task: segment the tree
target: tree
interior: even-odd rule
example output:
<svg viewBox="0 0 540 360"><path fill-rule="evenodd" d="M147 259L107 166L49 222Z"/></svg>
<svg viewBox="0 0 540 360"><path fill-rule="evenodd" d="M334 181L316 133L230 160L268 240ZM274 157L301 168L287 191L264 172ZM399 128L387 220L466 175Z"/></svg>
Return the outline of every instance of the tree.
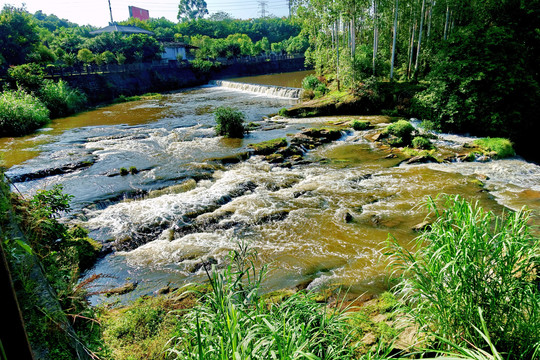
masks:
<svg viewBox="0 0 540 360"><path fill-rule="evenodd" d="M39 38L36 26L30 14L24 8L18 8L6 4L0 14L0 66L5 67L12 65L18 65L24 63L27 57L39 44Z"/></svg>
<svg viewBox="0 0 540 360"><path fill-rule="evenodd" d="M94 59L94 54L88 49L81 49L78 51L77 58L78 60L86 64L87 64L91 63Z"/></svg>
<svg viewBox="0 0 540 360"><path fill-rule="evenodd" d="M178 13L177 18L183 22L202 18L208 14L207 3L203 0L180 0Z"/></svg>

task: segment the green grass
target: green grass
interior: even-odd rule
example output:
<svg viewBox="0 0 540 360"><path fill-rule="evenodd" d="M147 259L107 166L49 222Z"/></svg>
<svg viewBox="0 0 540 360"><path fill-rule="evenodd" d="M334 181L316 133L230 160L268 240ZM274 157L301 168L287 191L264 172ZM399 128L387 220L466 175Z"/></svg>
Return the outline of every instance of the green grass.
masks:
<svg viewBox="0 0 540 360"><path fill-rule="evenodd" d="M271 139L273 140L264 141L259 143L249 144L248 147L253 149L256 154L263 155L267 155L271 154L275 152L281 148L287 146L287 142L286 138Z"/></svg>
<svg viewBox="0 0 540 360"><path fill-rule="evenodd" d="M0 95L0 136L19 136L27 134L48 123L49 119L49 111L45 105L37 98L21 90L15 91L3 91Z"/></svg>
<svg viewBox="0 0 540 360"><path fill-rule="evenodd" d="M486 137L488 138L475 139L473 143L481 148L485 152L489 153L490 152L496 152L496 158L502 159L503 158L510 157L515 155L515 150L514 152L513 146L510 140L503 138L492 138Z"/></svg>
<svg viewBox="0 0 540 360"><path fill-rule="evenodd" d="M224 271L208 270L208 276L211 282L212 289L193 310L182 316L177 336L171 340L174 346L169 349L169 353L179 359L323 359L351 359L353 355L351 347L347 346L349 341L350 327L342 310L330 310L323 304L315 302L310 294L302 292L296 293L277 304L264 302L259 295L259 288L264 278L265 268L257 272L254 265L254 254L242 246L231 254L231 263Z"/></svg>
<svg viewBox="0 0 540 360"><path fill-rule="evenodd" d="M62 80L56 82L45 79L39 91L39 98L47 107L50 111L51 118L62 117L75 113L83 109L87 101L86 96L76 89L71 88L67 83Z"/></svg>
<svg viewBox="0 0 540 360"><path fill-rule="evenodd" d="M142 95L129 96L121 95L112 102L114 103L121 103L134 101L145 100L160 99L164 96L163 95L159 93L146 93Z"/></svg>
<svg viewBox="0 0 540 360"><path fill-rule="evenodd" d="M354 130L359 131L361 131L366 130L371 128L371 124L369 121L361 120L353 120L351 124L351 126Z"/></svg>
<svg viewBox="0 0 540 360"><path fill-rule="evenodd" d="M528 226L529 212L525 210L507 213L502 216L497 216L457 196L445 196L439 199L428 199L427 205L436 219L431 228L416 239L414 252L410 252L398 244L395 239L390 239L388 253L391 257L394 269L402 274L402 282L397 289L411 306L413 314L424 331L433 333L439 338L462 347L472 344L481 349L486 343L483 335L476 330L484 320L491 343L500 351L506 353L506 359L530 359L540 341L540 292L536 280L539 263L540 243L530 235ZM433 346L444 348L447 344L441 340ZM443 207L438 206L440 202L444 203Z"/></svg>

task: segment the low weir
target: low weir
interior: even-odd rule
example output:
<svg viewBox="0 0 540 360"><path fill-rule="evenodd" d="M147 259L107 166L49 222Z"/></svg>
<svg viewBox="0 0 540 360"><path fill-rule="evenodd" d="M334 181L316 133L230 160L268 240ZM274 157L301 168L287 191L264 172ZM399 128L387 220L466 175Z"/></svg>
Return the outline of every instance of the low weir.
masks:
<svg viewBox="0 0 540 360"><path fill-rule="evenodd" d="M221 80L213 80L208 83L211 85L228 88L230 89L255 93L263 94L267 96L277 97L284 98L293 99L297 99L301 98L304 89L298 88L286 87L271 85L267 85L255 84Z"/></svg>

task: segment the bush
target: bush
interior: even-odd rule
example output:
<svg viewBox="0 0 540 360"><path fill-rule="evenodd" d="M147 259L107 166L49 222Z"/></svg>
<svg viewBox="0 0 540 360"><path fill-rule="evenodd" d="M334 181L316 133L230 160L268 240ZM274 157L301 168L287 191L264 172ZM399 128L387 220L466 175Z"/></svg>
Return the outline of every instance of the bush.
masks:
<svg viewBox="0 0 540 360"><path fill-rule="evenodd" d="M432 148L433 146L429 139L425 139L427 138L420 136L416 136L418 137L414 137L412 141L412 146L417 149L423 149L428 150Z"/></svg>
<svg viewBox="0 0 540 360"><path fill-rule="evenodd" d="M361 131L366 130L371 128L371 125L369 121L355 120L351 123L351 126L354 130L359 131Z"/></svg>
<svg viewBox="0 0 540 360"><path fill-rule="evenodd" d="M8 71L9 77L16 83L17 87L29 92L37 91L40 87L44 80L44 76L43 67L37 64L33 63L30 63L12 67Z"/></svg>
<svg viewBox="0 0 540 360"><path fill-rule="evenodd" d="M196 60L191 61L191 65L195 71L205 74L210 72L216 65L211 61L199 59L194 59Z"/></svg>
<svg viewBox="0 0 540 360"><path fill-rule="evenodd" d="M214 113L214 117L217 125L215 127L217 135L221 135L226 137L235 138L243 138L245 130L243 123L244 123L245 115L241 112L233 108L229 107L218 107Z"/></svg>
<svg viewBox="0 0 540 360"><path fill-rule="evenodd" d="M0 136L19 136L27 134L44 125L49 121L49 111L43 103L35 97L20 90L16 91L5 91L0 94Z"/></svg>
<svg viewBox="0 0 540 360"><path fill-rule="evenodd" d="M411 144L412 134L415 129L409 121L404 120L400 120L390 125L385 129L383 133L387 135L391 135L396 138L389 141L391 145L396 146L405 146Z"/></svg>
<svg viewBox="0 0 540 360"><path fill-rule="evenodd" d="M288 112L287 108L281 108L278 113L279 116L286 117L288 116Z"/></svg>
<svg viewBox="0 0 540 360"><path fill-rule="evenodd" d="M325 87L326 88L319 80L315 75L307 75L302 81L302 87L306 90L311 90L315 91L321 85Z"/></svg>
<svg viewBox="0 0 540 360"><path fill-rule="evenodd" d="M528 224L530 212L524 210L505 214L501 217L485 211L477 204L471 204L458 196L445 196L443 209L437 205L438 199L428 199L427 206L437 218L428 231L417 237L415 251L410 251L399 245L394 238L390 243L389 251L396 270L402 272L402 281L398 288L413 307L417 321L425 331L433 331L441 339L458 344L470 344L483 347L484 339L475 327L480 327L482 313L492 342L499 350L508 354L508 359L530 359L540 339L540 292L537 281L537 274L539 263L540 241L530 236Z"/></svg>
<svg viewBox="0 0 540 360"><path fill-rule="evenodd" d="M43 85L39 91L39 96L42 101L50 111L51 118L62 117L69 115L81 110L87 102L86 96L76 89L71 88L67 83L62 80L55 82L51 80L44 80Z"/></svg>
<svg viewBox="0 0 540 360"><path fill-rule="evenodd" d="M512 143L510 140L503 138L491 138L483 138L475 140L474 143L476 145L486 152L494 152L498 155L495 156L500 159L503 158L514 156L515 152L513 148Z"/></svg>

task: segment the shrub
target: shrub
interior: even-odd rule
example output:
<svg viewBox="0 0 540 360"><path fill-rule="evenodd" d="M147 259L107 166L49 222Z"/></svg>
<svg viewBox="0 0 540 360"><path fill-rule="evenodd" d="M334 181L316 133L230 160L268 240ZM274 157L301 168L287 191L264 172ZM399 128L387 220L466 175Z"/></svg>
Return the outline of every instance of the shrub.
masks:
<svg viewBox="0 0 540 360"><path fill-rule="evenodd" d="M366 130L371 128L371 125L369 121L355 120L351 123L351 126L354 130L359 131Z"/></svg>
<svg viewBox="0 0 540 360"><path fill-rule="evenodd" d="M412 142L412 146L417 149L423 149L428 150L432 148L433 146L429 139L427 139L424 137L421 136L417 136L413 138Z"/></svg>
<svg viewBox="0 0 540 360"><path fill-rule="evenodd" d="M27 134L44 125L49 121L49 111L43 103L35 97L20 90L16 91L5 91L0 94L0 136L19 136Z"/></svg>
<svg viewBox="0 0 540 360"><path fill-rule="evenodd" d="M389 143L394 146L403 146L407 145L411 143L412 135L415 129L409 121L404 120L400 120L390 125L384 130L384 134L391 135L395 136L395 139L390 139Z"/></svg>
<svg viewBox="0 0 540 360"><path fill-rule="evenodd" d="M216 65L211 61L199 59L194 59L196 60L191 61L191 65L195 71L205 74L210 72Z"/></svg>
<svg viewBox="0 0 540 360"><path fill-rule="evenodd" d="M52 118L67 116L81 110L87 102L86 96L76 89L71 88L67 83L62 80L55 82L51 80L44 80L43 85L39 91L39 97L49 110Z"/></svg>
<svg viewBox="0 0 540 360"><path fill-rule="evenodd" d="M540 340L540 290L537 283L538 259L540 244L539 239L531 237L528 226L529 212L524 210L505 214L500 217L484 210L477 204L471 204L458 196L445 196L443 209L437 205L438 199L428 199L427 206L437 218L428 231L417 237L415 251L410 251L399 245L395 239L390 241L389 252L396 270L402 272L402 281L398 288L413 307L417 320L425 331L433 331L441 339L459 344L467 343L483 347L484 339L475 327L480 327L482 313L493 345L507 353L509 359L530 359L534 350Z"/></svg>
<svg viewBox="0 0 540 360"><path fill-rule="evenodd" d="M245 115L241 112L233 108L229 107L218 107L214 113L214 117L216 122L216 131L217 135L221 135L226 137L235 138L243 138L245 130L243 123L244 123Z"/></svg>
<svg viewBox="0 0 540 360"><path fill-rule="evenodd" d="M302 81L302 87L306 90L311 90L315 91L321 84L325 89L326 87L319 80L315 75L307 75Z"/></svg>
<svg viewBox="0 0 540 360"><path fill-rule="evenodd" d="M18 87L26 91L31 92L38 90L42 84L44 80L44 76L43 67L37 64L33 63L29 63L25 64L12 67L8 70L9 77L15 82Z"/></svg>
<svg viewBox="0 0 540 360"><path fill-rule="evenodd" d="M281 108L278 113L279 116L286 117L288 116L288 112L287 108Z"/></svg>
<svg viewBox="0 0 540 360"><path fill-rule="evenodd" d="M504 158L514 156L515 152L513 148L512 143L510 140L503 138L491 138L483 138L475 140L474 144L478 146L483 150L487 152L495 152L497 158Z"/></svg>
<svg viewBox="0 0 540 360"><path fill-rule="evenodd" d="M122 176L125 176L129 174L128 168L127 170L125 167L121 167L119 170L119 174Z"/></svg>
<svg viewBox="0 0 540 360"><path fill-rule="evenodd" d="M135 166L131 166L129 169L129 173L133 175L138 173L139 171Z"/></svg>

